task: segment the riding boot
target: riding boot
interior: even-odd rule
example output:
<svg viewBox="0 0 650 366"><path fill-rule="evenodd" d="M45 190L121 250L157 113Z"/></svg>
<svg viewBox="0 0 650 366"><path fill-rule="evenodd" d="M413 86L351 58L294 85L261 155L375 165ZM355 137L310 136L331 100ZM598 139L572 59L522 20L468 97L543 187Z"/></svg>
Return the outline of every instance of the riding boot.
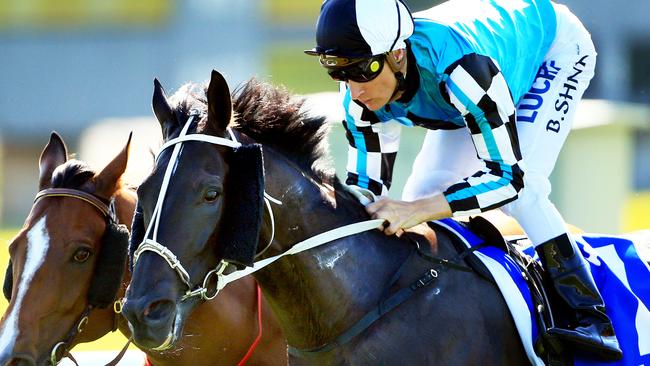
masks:
<svg viewBox="0 0 650 366"><path fill-rule="evenodd" d="M605 311L604 303L591 274L588 265L567 234L563 234L537 246L536 250L556 292L550 296L552 306L571 315L566 329L556 326L547 330L549 335L572 344L577 348L596 354L607 360L618 360L622 358L622 353L611 322Z"/></svg>

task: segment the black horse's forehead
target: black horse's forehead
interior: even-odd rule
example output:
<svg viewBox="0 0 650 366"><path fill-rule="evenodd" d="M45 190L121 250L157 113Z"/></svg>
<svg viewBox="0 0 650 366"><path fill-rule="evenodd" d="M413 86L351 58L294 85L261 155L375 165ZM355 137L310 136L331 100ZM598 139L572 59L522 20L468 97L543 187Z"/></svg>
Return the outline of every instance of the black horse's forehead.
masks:
<svg viewBox="0 0 650 366"><path fill-rule="evenodd" d="M183 142L179 155L171 165L172 172L167 187L167 192L182 190L189 194L206 182L213 185L222 185L227 169L225 153L217 147L208 143L197 141ZM170 160L174 147L170 146L159 154L154 170L140 185L137 190L139 200L143 200L147 204L155 204L162 186L166 171L170 165Z"/></svg>

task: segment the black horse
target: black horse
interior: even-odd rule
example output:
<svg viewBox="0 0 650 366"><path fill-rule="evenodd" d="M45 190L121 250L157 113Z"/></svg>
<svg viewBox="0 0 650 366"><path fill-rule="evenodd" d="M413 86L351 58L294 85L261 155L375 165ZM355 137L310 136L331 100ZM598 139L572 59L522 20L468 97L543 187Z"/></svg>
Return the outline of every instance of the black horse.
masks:
<svg viewBox="0 0 650 366"><path fill-rule="evenodd" d="M327 127L324 119L309 117L301 111L301 103L284 90L255 80L247 82L232 103L229 88L220 73L213 71L209 87L187 86L168 99L159 83L155 83L153 107L166 141L175 138L193 113L201 112L189 128L192 133L226 137L229 124L243 147L236 149L198 141L184 142L166 193L157 232L157 240L169 249L187 269L190 284L200 284L205 275L224 258L239 264L250 264L259 238L260 250L271 244L258 258L264 258L284 252L296 243L333 228L369 219L365 210L325 165ZM509 312L496 286L475 274L443 265L435 265L414 253L414 242L437 257L453 259L458 255L447 233L420 227L420 233L389 238L377 229L347 237L297 255L283 258L254 274L278 318L291 347L302 350L316 349L336 339L391 293L410 285L433 267L438 269L438 277L350 340L318 352L297 352L291 359L291 364L414 365L521 365L529 363ZM152 345L173 341L180 333L184 320L199 300L182 298L188 287L160 256L142 251L135 265L124 311L133 328L136 342ZM172 148L168 148L159 155L155 169L137 191L147 225L151 221ZM274 219L260 207L262 189L282 203L271 204ZM254 233L255 240L241 241L249 233Z"/></svg>

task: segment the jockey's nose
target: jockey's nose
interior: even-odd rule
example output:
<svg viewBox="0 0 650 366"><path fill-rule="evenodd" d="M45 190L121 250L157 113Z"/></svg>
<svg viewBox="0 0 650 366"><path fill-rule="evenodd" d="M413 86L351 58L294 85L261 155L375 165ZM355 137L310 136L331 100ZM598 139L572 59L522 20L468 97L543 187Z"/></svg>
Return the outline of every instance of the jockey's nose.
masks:
<svg viewBox="0 0 650 366"><path fill-rule="evenodd" d="M361 98L365 92L365 87L364 89L363 83L356 82L349 79L348 84L352 99L357 100Z"/></svg>

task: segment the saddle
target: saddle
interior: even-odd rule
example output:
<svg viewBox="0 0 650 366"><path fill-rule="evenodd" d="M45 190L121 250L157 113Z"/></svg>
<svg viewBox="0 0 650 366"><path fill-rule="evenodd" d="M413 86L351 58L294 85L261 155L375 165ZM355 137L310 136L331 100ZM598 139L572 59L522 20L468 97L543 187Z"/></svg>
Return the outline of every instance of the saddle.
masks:
<svg viewBox="0 0 650 366"><path fill-rule="evenodd" d="M535 344L535 352L544 360L547 365L558 366L570 365L574 363L557 339L545 331L554 325L555 316L549 302L545 286L552 286L544 270L539 262L523 252L520 248L524 248L520 243L528 240L524 235L507 241L499 230L489 221L482 216L473 217L467 222L460 223L482 239L483 243L479 247L492 246L497 248L508 254L521 270L524 279L530 291L535 310L535 318L538 325L539 335ZM472 251L464 257L465 262L481 276L496 285L496 282L489 270L477 256L476 252ZM458 253L467 252L467 246L458 240L452 240Z"/></svg>

